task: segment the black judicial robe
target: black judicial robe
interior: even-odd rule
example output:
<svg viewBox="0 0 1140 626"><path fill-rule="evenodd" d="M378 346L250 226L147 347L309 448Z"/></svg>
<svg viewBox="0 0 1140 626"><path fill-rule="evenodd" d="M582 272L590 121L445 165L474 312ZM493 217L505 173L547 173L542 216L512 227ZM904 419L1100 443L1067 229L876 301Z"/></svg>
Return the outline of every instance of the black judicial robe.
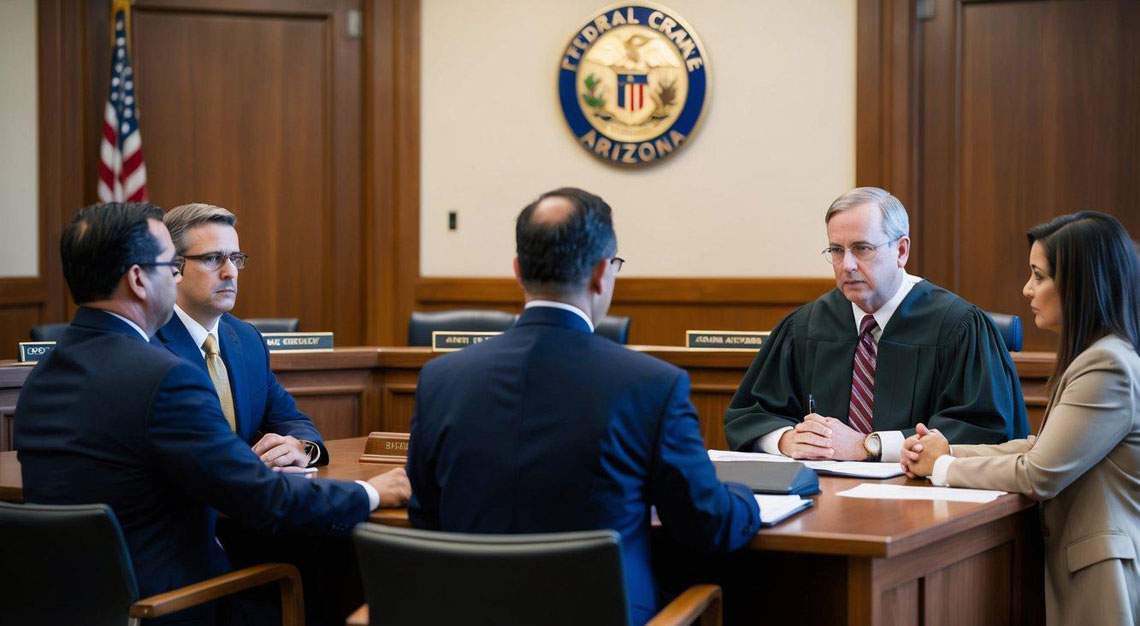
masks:
<svg viewBox="0 0 1140 626"><path fill-rule="evenodd" d="M876 431L900 430L909 437L919 421L940 430L952 444L997 443L1028 435L1028 422L1018 375L996 326L980 309L954 294L925 280L917 283L899 305L879 338L874 389L873 426ZM749 449L758 438L781 427L796 425L806 414L809 393L814 397L817 413L847 422L854 354L858 344L851 304L837 288L796 310L780 322L764 342L725 414L726 439L733 450Z"/></svg>

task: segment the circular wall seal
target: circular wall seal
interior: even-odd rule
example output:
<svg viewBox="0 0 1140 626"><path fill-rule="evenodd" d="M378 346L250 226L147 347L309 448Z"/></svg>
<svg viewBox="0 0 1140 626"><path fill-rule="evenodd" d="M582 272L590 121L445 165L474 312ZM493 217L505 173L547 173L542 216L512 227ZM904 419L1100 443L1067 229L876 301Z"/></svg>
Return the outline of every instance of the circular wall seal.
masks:
<svg viewBox="0 0 1140 626"><path fill-rule="evenodd" d="M694 30L672 10L647 2L614 5L601 11L572 36L560 61L558 83L562 112L578 143L596 157L609 163L627 166L653 163L672 155L689 141L706 108L709 90L709 75L707 55Z"/></svg>

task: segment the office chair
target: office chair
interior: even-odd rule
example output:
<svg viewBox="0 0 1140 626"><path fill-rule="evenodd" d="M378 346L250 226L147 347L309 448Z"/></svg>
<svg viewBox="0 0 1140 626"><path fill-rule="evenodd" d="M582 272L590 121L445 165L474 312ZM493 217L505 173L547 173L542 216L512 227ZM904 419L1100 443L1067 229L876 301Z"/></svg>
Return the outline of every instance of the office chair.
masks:
<svg viewBox="0 0 1140 626"><path fill-rule="evenodd" d="M260 333L279 332L297 332L299 328L299 318L246 318L244 320L254 326Z"/></svg>
<svg viewBox="0 0 1140 626"><path fill-rule="evenodd" d="M477 332L502 332L512 326L517 318L515 314L494 310L476 310L472 309L431 312L416 311L412 313L408 328L408 346L431 346L432 331Z"/></svg>
<svg viewBox="0 0 1140 626"><path fill-rule="evenodd" d="M53 341L58 341L70 323L51 323L33 326L30 332L31 340L36 342Z"/></svg>
<svg viewBox="0 0 1140 626"><path fill-rule="evenodd" d="M1023 342L1023 335L1021 319L1017 316L1005 314L988 312L986 313L995 324L998 329L1008 351L1017 352L1022 350Z"/></svg>
<svg viewBox="0 0 1140 626"><path fill-rule="evenodd" d="M376 607L376 624L393 625L466 623L508 625L543 624L549 626L588 624L626 626L629 619L618 532L608 530L526 535L477 535L435 532L361 524L353 531L367 603L347 620L350 625L369 624L369 607ZM699 617L706 626L721 623L721 589L713 584L691 587L659 613L649 624L688 624Z"/></svg>
<svg viewBox="0 0 1140 626"><path fill-rule="evenodd" d="M631 322L631 317L605 316L595 328L595 334L605 337L623 345L628 343L628 339Z"/></svg>
<svg viewBox="0 0 1140 626"><path fill-rule="evenodd" d="M284 564L261 564L140 600L132 563L120 527L112 510L105 504L75 505L37 505L0 502L0 535L4 543L0 553L0 571L6 572L5 581L0 587L0 620L7 626L51 624L122 625L138 625L141 619L159 617L273 581L280 581L283 625L301 626L304 616L301 580L295 566Z"/></svg>

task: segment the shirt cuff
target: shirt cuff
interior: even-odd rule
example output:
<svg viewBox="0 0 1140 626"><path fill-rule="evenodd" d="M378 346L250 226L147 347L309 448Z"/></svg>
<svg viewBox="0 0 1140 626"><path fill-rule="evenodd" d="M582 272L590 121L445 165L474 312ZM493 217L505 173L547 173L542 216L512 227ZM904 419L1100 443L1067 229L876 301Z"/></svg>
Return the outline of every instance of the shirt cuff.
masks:
<svg viewBox="0 0 1140 626"><path fill-rule="evenodd" d="M878 431L881 445L881 462L897 463L901 461L901 451L905 438L901 431Z"/></svg>
<svg viewBox="0 0 1140 626"><path fill-rule="evenodd" d="M380 501L380 495L374 487L365 481L357 480L355 482L364 488L368 496L369 502L369 511L374 511L379 507Z"/></svg>
<svg viewBox="0 0 1140 626"><path fill-rule="evenodd" d="M756 447L756 451L776 455L785 456L779 449L779 441L784 432L792 429L792 427L783 427L762 436L757 440Z"/></svg>
<svg viewBox="0 0 1140 626"><path fill-rule="evenodd" d="M948 471L950 466L956 458L945 453L936 459L930 477L931 482L936 486L944 487L948 486L947 477Z"/></svg>

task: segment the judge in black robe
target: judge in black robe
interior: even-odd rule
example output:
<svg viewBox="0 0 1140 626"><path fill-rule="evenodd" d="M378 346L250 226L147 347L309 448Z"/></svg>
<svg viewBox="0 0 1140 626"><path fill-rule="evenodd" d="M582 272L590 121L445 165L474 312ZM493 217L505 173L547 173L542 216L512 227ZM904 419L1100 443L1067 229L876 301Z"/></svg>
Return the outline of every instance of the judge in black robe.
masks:
<svg viewBox="0 0 1140 626"><path fill-rule="evenodd" d="M1028 435L1028 424L1018 376L999 333L992 321L978 308L954 294L924 280L916 283L897 309L879 338L875 377L873 430L878 431L902 431L907 438L919 421L939 430L953 443L998 443ZM837 288L795 311L781 321L767 338L733 398L725 418L728 443L734 449L749 449L760 436L782 427L796 425L808 412L808 396L813 396L817 413L847 421L857 332L850 303Z"/></svg>
<svg viewBox="0 0 1140 626"><path fill-rule="evenodd" d="M731 449L789 454L774 431L790 426L797 432L788 439L795 456L857 460L876 458L863 449L871 438L881 445L883 461L897 461L903 438L910 436L920 421L941 432L952 443L997 443L1027 435L1028 425L1019 379L1008 352L993 321L978 308L953 293L904 272L910 246L905 208L888 192L875 188L858 188L838 198L826 213L829 247L823 252L835 270L838 288L797 309L779 323L761 347L724 416L727 439ZM849 424L853 364L858 342L858 324L862 316L877 313L876 321L884 325L878 338L873 390L872 436L866 437ZM814 414L809 407L809 397L814 400Z"/></svg>

